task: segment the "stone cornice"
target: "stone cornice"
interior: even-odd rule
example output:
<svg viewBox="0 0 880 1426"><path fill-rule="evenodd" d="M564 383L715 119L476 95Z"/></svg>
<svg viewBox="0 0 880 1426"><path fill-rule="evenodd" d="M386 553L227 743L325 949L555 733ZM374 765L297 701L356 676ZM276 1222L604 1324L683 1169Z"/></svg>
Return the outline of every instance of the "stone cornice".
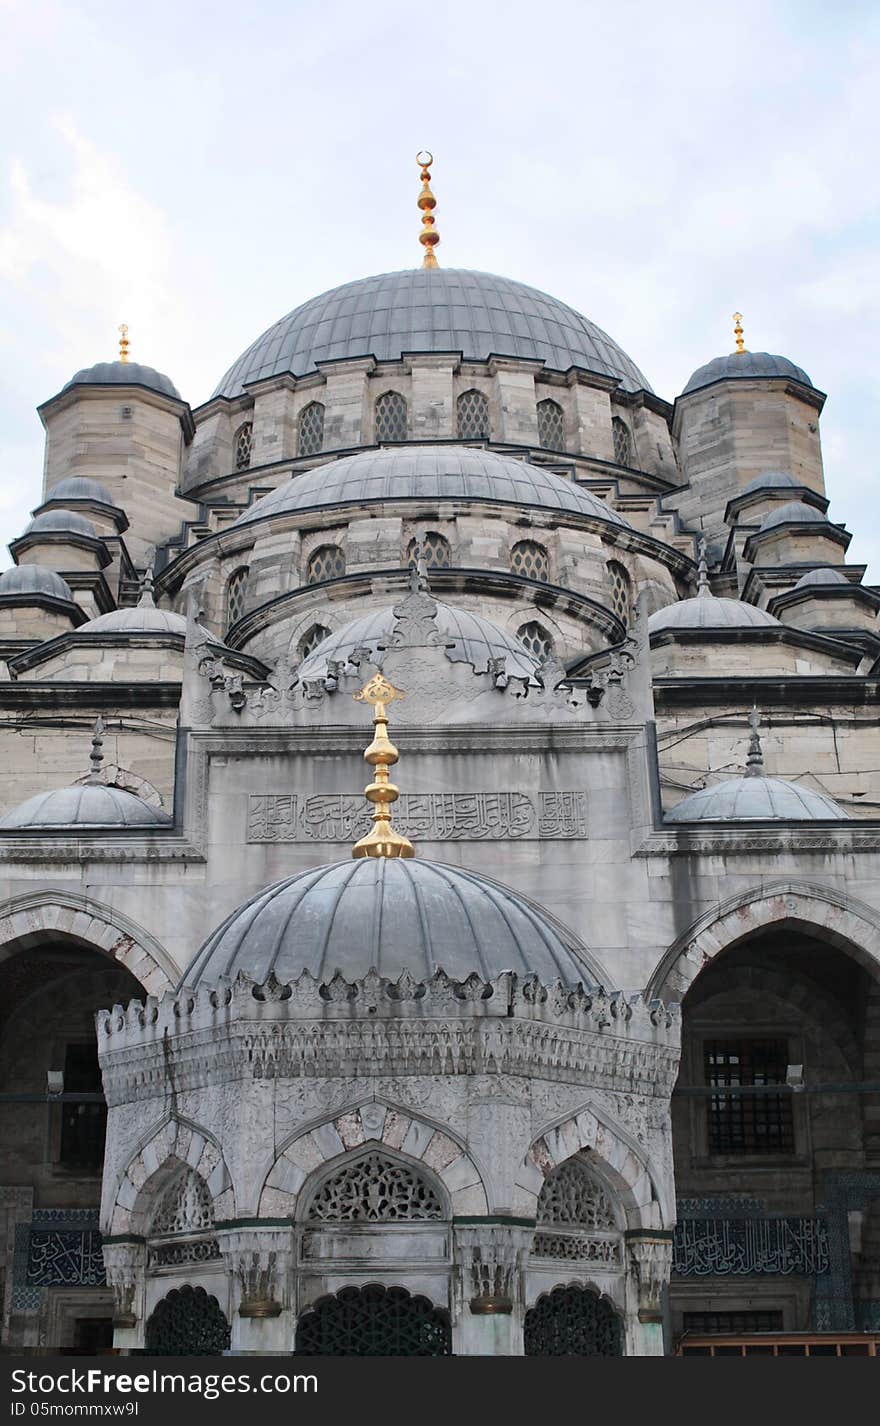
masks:
<svg viewBox="0 0 880 1426"><path fill-rule="evenodd" d="M756 701L763 712L777 706L822 707L839 704L876 707L880 694L880 678L849 675L788 675L717 677L702 677L692 674L685 677L657 676L653 679L654 702L658 713L666 713L678 708L690 708L730 706L742 708Z"/></svg>
<svg viewBox="0 0 880 1426"><path fill-rule="evenodd" d="M855 852L873 853L880 850L880 819L865 820L767 824L761 822L721 823L697 822L690 825L680 824L655 830L634 851L635 856L662 857L716 855L732 858L740 854L748 855L787 852L797 855L813 852L842 856Z"/></svg>

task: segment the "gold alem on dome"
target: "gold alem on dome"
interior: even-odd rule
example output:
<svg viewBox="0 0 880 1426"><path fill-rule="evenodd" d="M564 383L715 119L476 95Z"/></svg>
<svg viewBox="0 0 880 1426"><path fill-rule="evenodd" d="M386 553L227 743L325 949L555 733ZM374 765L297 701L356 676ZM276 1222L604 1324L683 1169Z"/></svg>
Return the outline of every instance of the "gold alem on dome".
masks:
<svg viewBox="0 0 880 1426"><path fill-rule="evenodd" d="M436 206L436 201L429 184L430 168L434 160L429 150L418 152L416 158L421 170L422 187L418 200L418 206L422 213L423 230L418 239L425 249L422 266L427 269L439 267L434 250L441 239L435 229L435 220L432 212Z"/></svg>
<svg viewBox="0 0 880 1426"><path fill-rule="evenodd" d="M130 359L129 354L130 343L128 337L129 326L123 322L118 329L120 333L119 348L119 361L122 363L128 363Z"/></svg>
<svg viewBox="0 0 880 1426"><path fill-rule="evenodd" d="M744 354L747 350L744 345L743 328L742 324L743 320L743 315L739 312L733 313L734 327L734 332L736 344L736 353L740 354Z"/></svg>
<svg viewBox="0 0 880 1426"><path fill-rule="evenodd" d="M408 858L414 856L414 848L411 842L391 826L392 807L399 795L399 788L390 781L389 768L397 762L399 754L387 736L388 719L386 707L392 700L406 697L381 674L376 673L354 697L356 701L367 703L374 708L374 739L364 754L364 760L374 768L374 779L365 789L365 796L373 805L372 826L369 832L355 844L352 850L353 858Z"/></svg>

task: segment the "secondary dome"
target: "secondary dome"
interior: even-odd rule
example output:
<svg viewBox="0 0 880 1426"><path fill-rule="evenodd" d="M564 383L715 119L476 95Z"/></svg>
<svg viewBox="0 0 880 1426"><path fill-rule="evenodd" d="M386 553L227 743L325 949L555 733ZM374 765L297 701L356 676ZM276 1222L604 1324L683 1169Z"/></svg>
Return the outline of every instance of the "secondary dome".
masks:
<svg viewBox="0 0 880 1426"><path fill-rule="evenodd" d="M832 567L818 567L799 578L794 587L796 589L815 586L824 587L836 585L850 586L850 582L843 573Z"/></svg>
<svg viewBox="0 0 880 1426"><path fill-rule="evenodd" d="M828 517L820 510L801 501L791 501L769 512L762 521L760 528L763 531L779 525L791 523L816 524L825 524Z"/></svg>
<svg viewBox="0 0 880 1426"><path fill-rule="evenodd" d="M398 360L404 353L460 351L465 360L486 360L493 355L543 360L548 367L564 371L575 367L617 378L626 390L651 389L638 367L606 333L569 306L537 289L503 277L474 270L419 268L374 276L347 283L316 296L284 316L253 342L224 375L212 396L233 397L241 393L244 384L287 373L300 377L314 371L319 362L374 356L378 361Z"/></svg>
<svg viewBox="0 0 880 1426"><path fill-rule="evenodd" d="M72 602L73 597L69 586L57 572L36 564L26 564L13 567L0 574L0 596L25 599L41 595Z"/></svg>
<svg viewBox="0 0 880 1426"><path fill-rule="evenodd" d="M505 670L509 677L532 679L539 665L519 641L483 617L435 600L437 626L445 643L452 643L445 651L451 662L467 662L478 672L486 672L489 658L505 657ZM298 677L305 680L324 677L329 660L345 662L355 649L366 648L375 654L378 644L387 642L392 634L396 618L393 608L387 607L358 618L331 634L315 647L298 669Z"/></svg>
<svg viewBox="0 0 880 1426"><path fill-rule="evenodd" d="M689 379L683 390L684 395L722 380L733 378L787 378L812 388L813 384L806 372L787 358L767 353L742 351L731 353L714 359L696 370Z"/></svg>
<svg viewBox="0 0 880 1426"><path fill-rule="evenodd" d="M115 505L114 498L104 486L94 479L84 476L72 476L61 480L46 493L45 501L88 501L113 506Z"/></svg>
<svg viewBox="0 0 880 1426"><path fill-rule="evenodd" d="M794 488L801 488L801 483L790 473L779 471L766 471L755 477L744 486L739 495L749 494L764 490L772 490Z"/></svg>
<svg viewBox="0 0 880 1426"><path fill-rule="evenodd" d="M172 634L182 637L186 635L186 619L183 615L151 605L120 608L96 617L81 625L77 633L139 633Z"/></svg>
<svg viewBox="0 0 880 1426"><path fill-rule="evenodd" d="M848 814L831 798L824 794L777 778L761 776L744 776L702 789L686 797L666 814L666 822L765 820L848 820Z"/></svg>
<svg viewBox="0 0 880 1426"><path fill-rule="evenodd" d="M163 827L170 826L171 820L167 814L151 806L135 795L122 789L97 783L85 783L38 794L13 809L0 820L0 830L72 829L76 830Z"/></svg>
<svg viewBox="0 0 880 1426"><path fill-rule="evenodd" d="M179 400L180 394L170 378L149 366L134 362L115 361L98 363L91 367L79 371L63 386L65 391L80 385L139 385Z"/></svg>
<svg viewBox="0 0 880 1426"><path fill-rule="evenodd" d="M648 622L649 634L669 630L742 628L747 627L778 627L778 620L766 611L744 601L727 598L718 598L706 590L693 597L665 606L650 616Z"/></svg>
<svg viewBox="0 0 880 1426"><path fill-rule="evenodd" d="M74 534L94 539L98 538L95 526L84 516L75 511L56 509L37 514L30 522L24 532L25 536L39 533L54 534Z"/></svg>
<svg viewBox="0 0 880 1426"><path fill-rule="evenodd" d="M230 528L238 527L260 519L313 510L324 506L362 504L368 501L415 499L469 499L548 508L573 512L627 527L629 523L601 499L545 468L479 448L451 446L399 447L364 452L317 466L289 480L245 511Z"/></svg>
<svg viewBox="0 0 880 1426"><path fill-rule="evenodd" d="M558 980L570 986L593 979L578 941L515 892L473 872L429 861L367 858L324 865L268 887L239 908L205 941L180 983L191 986L244 972L259 984L272 973L283 983L307 970L316 977L331 978L338 969L348 981L363 977L371 968L394 980L406 971L421 980L440 968L453 978L466 979L472 972L490 980L505 971L538 975L546 984Z"/></svg>

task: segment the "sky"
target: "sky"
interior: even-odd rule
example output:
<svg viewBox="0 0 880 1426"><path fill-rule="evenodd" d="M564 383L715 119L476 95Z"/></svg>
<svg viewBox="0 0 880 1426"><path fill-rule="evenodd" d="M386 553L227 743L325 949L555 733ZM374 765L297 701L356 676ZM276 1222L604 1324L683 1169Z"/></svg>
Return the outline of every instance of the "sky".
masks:
<svg viewBox="0 0 880 1426"><path fill-rule="evenodd" d="M876 468L880 295L877 136L880 131L880 7L875 1L739 0L736 6L686 0L575 0L405 4L392 0L268 0L122 4L115 0L0 0L0 545L19 534L40 498L43 434L35 409L83 366L115 357L119 322L129 323L133 357L168 373L193 407L205 400L231 362L265 327L309 297L350 279L419 264L416 150L431 148L440 263L499 272L554 294L596 321L632 356L660 396L672 400L695 368L733 347L731 313L743 311L747 348L788 355L829 395L821 424L831 516L855 532L848 559L869 564L868 580L880 581L880 515Z"/></svg>

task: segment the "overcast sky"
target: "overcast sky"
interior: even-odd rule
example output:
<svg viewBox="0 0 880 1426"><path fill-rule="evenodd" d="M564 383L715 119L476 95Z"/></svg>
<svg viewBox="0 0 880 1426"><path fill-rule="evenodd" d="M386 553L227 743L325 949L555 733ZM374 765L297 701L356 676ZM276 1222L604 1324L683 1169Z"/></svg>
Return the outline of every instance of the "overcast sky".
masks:
<svg viewBox="0 0 880 1426"><path fill-rule="evenodd" d="M829 396L821 426L832 517L854 530L849 559L872 563L868 578L880 582L880 516L877 497L878 137L880 130L880 5L842 0L738 0L736 6L686 0L422 3L352 0L121 4L116 0L0 0L0 469L0 539L14 538L41 496L42 429L34 410L80 367L115 356L119 321L131 326L132 356L167 372L193 407L203 401L237 354L275 319L310 296L346 280L419 263L416 149L432 148L441 264L493 270L551 292L598 322L630 353L660 395L672 400L694 368L732 347L731 313L743 311L747 347L790 356Z"/></svg>

